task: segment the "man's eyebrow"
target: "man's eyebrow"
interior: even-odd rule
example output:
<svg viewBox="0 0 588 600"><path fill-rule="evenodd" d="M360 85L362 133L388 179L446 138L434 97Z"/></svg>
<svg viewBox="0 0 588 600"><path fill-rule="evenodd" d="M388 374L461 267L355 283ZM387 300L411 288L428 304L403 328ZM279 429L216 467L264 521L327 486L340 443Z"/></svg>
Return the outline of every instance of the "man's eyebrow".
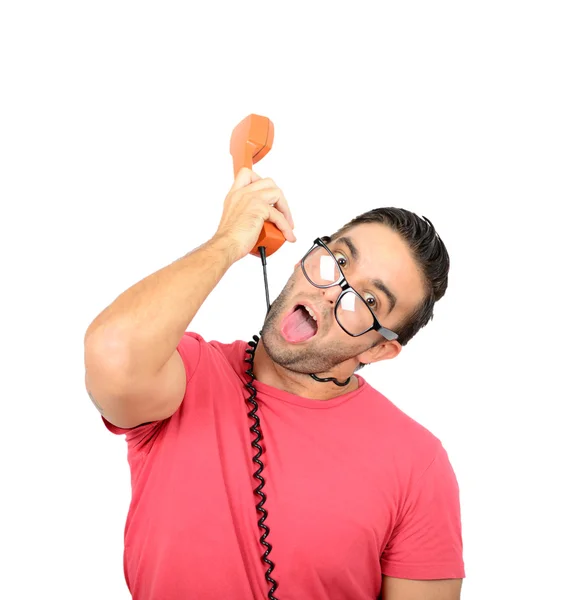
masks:
<svg viewBox="0 0 588 600"><path fill-rule="evenodd" d="M336 243L337 242L342 242L346 244L350 252L352 257L355 261L359 261L359 253L356 247L350 238L346 236L344 236L333 241Z"/></svg>
<svg viewBox="0 0 588 600"><path fill-rule="evenodd" d="M383 282L381 279L376 279L371 281L374 286L385 294L387 298L389 303L389 307L388 314L392 311L395 306L397 302L397 298L396 297Z"/></svg>
<svg viewBox="0 0 588 600"><path fill-rule="evenodd" d="M389 306L388 315L393 309L397 302L397 298L384 283L381 279L376 279L371 282L376 288L385 294L388 300ZM336 242L342 242L347 245L351 255L354 260L359 260L359 253L353 241L348 236L343 236L333 241Z"/></svg>

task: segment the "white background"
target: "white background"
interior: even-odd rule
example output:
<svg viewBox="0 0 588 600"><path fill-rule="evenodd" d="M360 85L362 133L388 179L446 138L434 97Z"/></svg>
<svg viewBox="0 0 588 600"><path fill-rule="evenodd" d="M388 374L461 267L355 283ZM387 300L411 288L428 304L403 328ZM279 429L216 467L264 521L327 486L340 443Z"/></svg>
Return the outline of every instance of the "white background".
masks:
<svg viewBox="0 0 588 600"><path fill-rule="evenodd" d="M131 493L124 438L109 434L84 390L83 336L92 319L124 289L204 242L214 233L232 177L229 137L234 126L251 112L267 116L276 124L274 148L255 170L279 183L292 207L298 240L268 260L272 299L279 293L293 266L316 236L328 234L357 214L384 205L406 207L432 220L448 247L452 262L448 295L437 304L435 318L394 360L365 368L362 376L443 440L461 487L466 573L462 596L465 600L586 598L586 462L585 403L588 399L586 375L586 226L588 121L586 17L579 2L465 2L355 3L205 2L32 2L9 0L0 8L0 221L2 361L1 365L2 481L0 596L6 598L129 599L122 572L123 530ZM260 329L265 310L262 274L258 260L248 256L231 268L189 327L210 340L248 339Z"/></svg>

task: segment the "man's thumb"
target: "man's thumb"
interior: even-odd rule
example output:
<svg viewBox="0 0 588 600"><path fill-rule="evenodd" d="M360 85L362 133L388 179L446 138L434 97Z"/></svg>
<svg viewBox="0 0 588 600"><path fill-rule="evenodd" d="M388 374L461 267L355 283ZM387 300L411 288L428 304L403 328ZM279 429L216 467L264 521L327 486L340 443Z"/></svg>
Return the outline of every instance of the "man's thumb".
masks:
<svg viewBox="0 0 588 600"><path fill-rule="evenodd" d="M238 171L233 184L231 191L245 187L250 184L261 179L261 177L247 167L243 167Z"/></svg>

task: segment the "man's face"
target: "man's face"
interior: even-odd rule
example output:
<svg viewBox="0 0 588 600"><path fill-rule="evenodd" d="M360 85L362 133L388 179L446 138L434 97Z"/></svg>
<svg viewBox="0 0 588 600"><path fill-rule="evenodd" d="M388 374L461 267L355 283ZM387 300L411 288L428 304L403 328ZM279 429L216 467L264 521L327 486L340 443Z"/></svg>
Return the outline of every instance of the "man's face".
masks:
<svg viewBox="0 0 588 600"><path fill-rule="evenodd" d="M301 373L326 373L341 363L356 357L385 339L374 329L358 337L349 336L335 320L335 306L341 290L339 285L324 289L313 286L305 277L298 262L293 274L272 306L266 318L262 331L263 344L272 361L290 370ZM348 282L372 306L376 301L377 307L374 311L381 325L393 330L423 301L424 289L420 274L407 246L400 236L385 225L368 222L354 227L327 245L338 261ZM316 333L308 332L308 326L301 327L312 337L303 341L294 341L287 323L295 310L305 310L303 304L312 309L317 319Z"/></svg>

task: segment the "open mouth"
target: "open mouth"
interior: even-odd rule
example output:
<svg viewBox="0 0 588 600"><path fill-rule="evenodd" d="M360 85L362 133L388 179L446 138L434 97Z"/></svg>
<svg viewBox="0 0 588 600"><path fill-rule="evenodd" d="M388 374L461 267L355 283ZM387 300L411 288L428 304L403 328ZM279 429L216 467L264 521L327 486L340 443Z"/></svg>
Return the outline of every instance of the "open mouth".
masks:
<svg viewBox="0 0 588 600"><path fill-rule="evenodd" d="M298 304L283 318L281 329L281 333L286 340L291 343L300 343L308 340L315 336L318 331L318 324L316 318L311 308L307 306Z"/></svg>

